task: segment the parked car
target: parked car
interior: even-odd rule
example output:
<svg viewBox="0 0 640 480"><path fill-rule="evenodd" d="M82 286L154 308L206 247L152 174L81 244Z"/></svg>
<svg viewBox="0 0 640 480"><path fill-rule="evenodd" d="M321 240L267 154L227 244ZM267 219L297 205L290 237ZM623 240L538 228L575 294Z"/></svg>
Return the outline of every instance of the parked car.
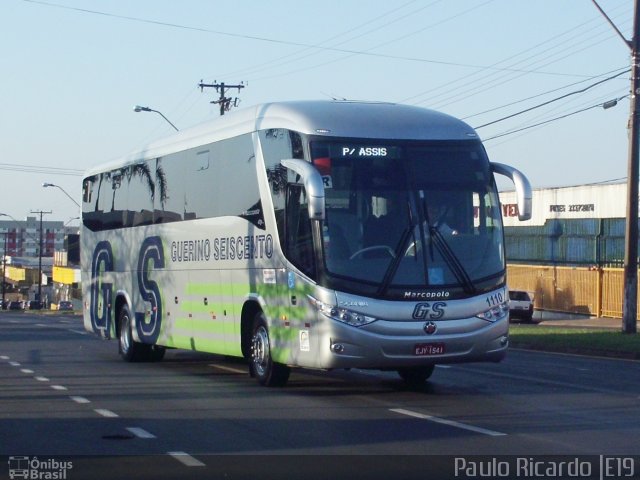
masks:
<svg viewBox="0 0 640 480"><path fill-rule="evenodd" d="M73 305L71 301L63 301L65 300L58 302L58 310L63 311L73 311Z"/></svg>
<svg viewBox="0 0 640 480"><path fill-rule="evenodd" d="M529 292L518 290L509 290L509 305L510 319L519 318L526 322L532 322L534 309L534 297Z"/></svg>
<svg viewBox="0 0 640 480"><path fill-rule="evenodd" d="M31 310L41 310L43 307L43 303L39 301L33 300L31 302L30 300L28 307L25 307L25 309L27 308Z"/></svg>
<svg viewBox="0 0 640 480"><path fill-rule="evenodd" d="M14 300L9 302L8 306L8 310L24 310L24 302L21 300Z"/></svg>

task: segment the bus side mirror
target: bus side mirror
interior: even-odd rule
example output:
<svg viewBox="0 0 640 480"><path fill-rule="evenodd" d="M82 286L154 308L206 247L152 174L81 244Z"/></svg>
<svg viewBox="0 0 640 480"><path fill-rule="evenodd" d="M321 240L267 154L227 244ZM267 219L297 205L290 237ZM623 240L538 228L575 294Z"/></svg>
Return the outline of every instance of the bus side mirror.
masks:
<svg viewBox="0 0 640 480"><path fill-rule="evenodd" d="M491 162L491 169L494 173L506 176L511 179L515 186L517 199L518 213L518 217L520 221L523 221L531 219L532 213L532 188L527 178L518 170L510 166L504 164Z"/></svg>
<svg viewBox="0 0 640 480"><path fill-rule="evenodd" d="M306 191L308 199L308 211L310 220L325 220L325 191L322 177L316 168L310 163L306 161L298 159L283 159L280 163L285 167L300 175Z"/></svg>

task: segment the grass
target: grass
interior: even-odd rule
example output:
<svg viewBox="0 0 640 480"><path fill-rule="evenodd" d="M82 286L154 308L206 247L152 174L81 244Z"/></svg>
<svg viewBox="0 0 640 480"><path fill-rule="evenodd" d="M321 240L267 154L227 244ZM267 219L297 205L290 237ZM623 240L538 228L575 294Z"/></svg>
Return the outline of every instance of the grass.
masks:
<svg viewBox="0 0 640 480"><path fill-rule="evenodd" d="M588 328L582 328L533 325L510 325L510 346L517 348L524 348L556 352L606 356L623 358L640 359L640 334L625 334L619 331Z"/></svg>

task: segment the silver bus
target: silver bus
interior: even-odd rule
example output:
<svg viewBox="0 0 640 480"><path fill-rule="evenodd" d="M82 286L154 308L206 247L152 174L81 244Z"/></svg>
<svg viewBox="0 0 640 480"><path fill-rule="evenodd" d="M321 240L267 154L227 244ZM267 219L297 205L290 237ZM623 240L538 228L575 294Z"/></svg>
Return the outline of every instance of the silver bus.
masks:
<svg viewBox="0 0 640 480"><path fill-rule="evenodd" d="M82 230L82 275L85 329L118 341L120 355L127 361L161 360L166 348L186 349L246 358L250 372L263 386L285 385L292 367L319 369L352 368L394 370L409 384L423 383L437 364L502 360L508 347L508 301L503 227L494 173L510 176L517 188L519 216L523 221L531 216L531 187L522 173L508 166L490 162L476 132L465 123L436 111L389 103L333 101L302 101L264 104L234 112L149 145L113 163L87 171L83 181Z"/></svg>

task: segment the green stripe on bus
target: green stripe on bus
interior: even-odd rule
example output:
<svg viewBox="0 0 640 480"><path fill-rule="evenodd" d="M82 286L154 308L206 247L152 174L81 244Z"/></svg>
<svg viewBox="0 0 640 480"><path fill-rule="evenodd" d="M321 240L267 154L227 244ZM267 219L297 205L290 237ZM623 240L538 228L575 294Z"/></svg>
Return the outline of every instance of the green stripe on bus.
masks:
<svg viewBox="0 0 640 480"><path fill-rule="evenodd" d="M231 312L239 305L235 303L226 303L210 302L206 305L201 301L194 301L188 300L180 302L180 310L183 312L206 312L204 313L214 312L218 314L218 315L222 315L224 311Z"/></svg>

